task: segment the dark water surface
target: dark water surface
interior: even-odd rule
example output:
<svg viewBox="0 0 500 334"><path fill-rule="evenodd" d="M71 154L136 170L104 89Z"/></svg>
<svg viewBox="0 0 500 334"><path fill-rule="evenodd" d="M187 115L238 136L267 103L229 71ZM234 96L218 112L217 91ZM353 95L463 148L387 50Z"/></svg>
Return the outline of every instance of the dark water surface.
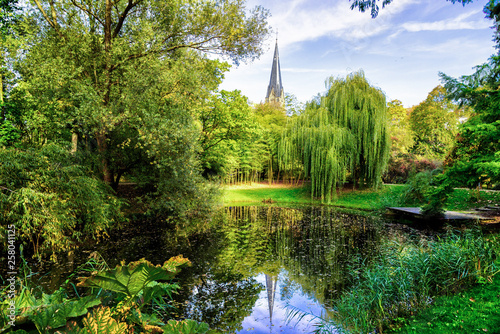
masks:
<svg viewBox="0 0 500 334"><path fill-rule="evenodd" d="M346 214L324 207L285 208L260 206L224 208L210 221L188 226L164 227L152 221L134 223L131 228L125 229L104 243L94 246L112 268L122 260L127 262L145 258L155 264L159 264L171 257L181 254L192 261L192 266L182 270L177 277L181 288L175 298L178 317L185 317L208 323L212 329L227 333L311 333L317 321L311 314L325 318L329 318L329 302L347 288L349 280L356 274L351 268L367 262L378 254L389 232L380 219ZM296 310L309 313L300 322L287 320L287 314ZM52 280L46 284L57 286L61 284Z"/></svg>

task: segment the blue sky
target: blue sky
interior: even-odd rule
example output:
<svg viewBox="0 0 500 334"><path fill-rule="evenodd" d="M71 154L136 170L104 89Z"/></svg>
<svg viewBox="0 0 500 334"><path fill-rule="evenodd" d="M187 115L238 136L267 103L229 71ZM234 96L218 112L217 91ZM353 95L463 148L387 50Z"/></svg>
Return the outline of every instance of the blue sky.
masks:
<svg viewBox="0 0 500 334"><path fill-rule="evenodd" d="M304 103L325 90L325 79L330 76L338 77L362 69L370 83L385 92L387 100L400 99L406 108L420 103L440 81L438 74L440 71L452 76L471 74L474 66L484 63L494 52L492 22L484 17L482 10L487 0L477 0L465 6L441 0L396 0L380 12L375 20L369 14L351 10L349 0L248 0L248 7L259 5L270 10L269 22L274 32L266 41L264 54L256 61L231 68L220 88L228 90L238 89L252 102L257 103L264 100L269 80L277 30L283 85L286 93L291 93Z"/></svg>

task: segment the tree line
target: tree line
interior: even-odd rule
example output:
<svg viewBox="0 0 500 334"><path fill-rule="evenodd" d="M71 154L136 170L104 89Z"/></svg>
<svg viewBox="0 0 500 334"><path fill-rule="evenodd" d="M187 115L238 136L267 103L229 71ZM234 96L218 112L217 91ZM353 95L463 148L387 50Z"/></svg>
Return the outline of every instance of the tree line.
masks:
<svg viewBox="0 0 500 334"><path fill-rule="evenodd" d="M14 0L1 2L1 38L0 201L1 227L14 223L37 255L71 249L84 237L103 235L109 226L126 220L124 213L127 203L117 198L116 192L123 181L134 183L140 191L143 210L155 215L185 219L204 218L217 201L218 184L261 181L311 182L311 195L329 202L345 183L366 187L377 187L383 181L404 182L413 170L435 169L439 180L436 195L443 196L454 186L497 185L500 177L498 111L498 56L494 56L473 75L457 79L442 75L445 86L436 87L422 103L408 110L397 100L388 102L381 90L370 85L362 70L344 78L328 77L326 91L304 105L288 94L285 106L270 104L251 105L239 91L220 91L218 87L233 62L249 61L262 54L262 43L269 30L267 23L268 12L259 6L248 10L242 0L207 1L108 0L104 2L65 0L57 2L36 0L21 10ZM500 6L489 6L486 14L496 22ZM211 52L224 58L208 57Z"/></svg>

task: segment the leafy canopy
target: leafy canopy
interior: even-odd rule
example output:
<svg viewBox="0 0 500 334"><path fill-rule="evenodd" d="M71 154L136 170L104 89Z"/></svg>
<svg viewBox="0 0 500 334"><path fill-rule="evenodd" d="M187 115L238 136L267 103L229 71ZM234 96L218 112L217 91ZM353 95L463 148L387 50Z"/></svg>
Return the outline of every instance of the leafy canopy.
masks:
<svg viewBox="0 0 500 334"><path fill-rule="evenodd" d="M409 117L410 125L415 141L412 149L413 153L433 158L443 158L449 151L452 147L457 130L458 122L458 106L446 98L446 89L441 86L436 86L428 95L426 99L413 109Z"/></svg>
<svg viewBox="0 0 500 334"><path fill-rule="evenodd" d="M301 164L306 177L310 177L312 182L312 196L320 196L324 200L330 201L337 186L341 185L346 179L349 173L354 183L370 186L376 186L380 184L382 173L387 163L390 145L387 128L387 120L385 95L378 89L370 86L362 71L350 74L344 79L331 77L327 80L328 90L326 94L320 98L320 103L312 102L306 107L305 113L298 116L291 121L284 132L280 141L278 150L280 161L284 169L291 168L297 164Z"/></svg>

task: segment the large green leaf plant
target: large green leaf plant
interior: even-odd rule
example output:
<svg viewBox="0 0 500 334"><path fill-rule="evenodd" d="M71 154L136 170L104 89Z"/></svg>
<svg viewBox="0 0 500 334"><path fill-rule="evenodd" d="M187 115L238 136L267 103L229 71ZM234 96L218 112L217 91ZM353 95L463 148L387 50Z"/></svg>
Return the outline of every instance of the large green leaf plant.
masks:
<svg viewBox="0 0 500 334"><path fill-rule="evenodd" d="M13 298L16 306L16 316L14 322L8 316L10 301L6 289L0 295L0 333L18 328L14 333L22 334L31 333L109 334L120 333L179 333L188 334L205 333L209 331L208 325L187 319L180 321L158 317L151 306L152 302L166 296L170 296L180 287L176 284L171 282L175 275L183 268L190 265L190 261L180 255L167 260L161 265L155 265L144 259L125 264L124 262L112 269L99 270L92 272L90 276L80 278L77 286L90 288L90 293L82 297L69 297L67 291L62 287L52 294L43 294L37 296L33 289L22 286L19 293Z"/></svg>

